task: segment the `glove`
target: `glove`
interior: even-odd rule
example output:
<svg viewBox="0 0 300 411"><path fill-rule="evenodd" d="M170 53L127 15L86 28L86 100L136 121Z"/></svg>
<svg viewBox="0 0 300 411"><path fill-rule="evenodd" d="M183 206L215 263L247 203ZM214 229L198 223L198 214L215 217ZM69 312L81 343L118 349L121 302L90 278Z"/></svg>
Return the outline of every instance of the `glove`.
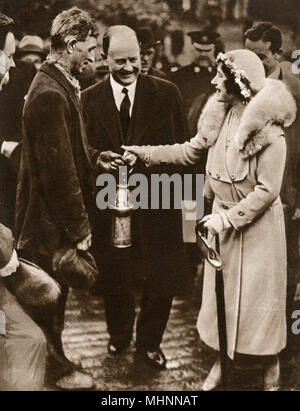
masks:
<svg viewBox="0 0 300 411"><path fill-rule="evenodd" d="M149 164L151 156L151 146L139 146L134 145L130 146L124 146L120 147L127 151L133 154L140 160L147 165L148 164Z"/></svg>
<svg viewBox="0 0 300 411"><path fill-rule="evenodd" d="M213 235L218 234L227 229L231 227L231 225L226 215L224 214L219 214L215 213L213 214L208 215L202 220L207 221L204 223L204 227L206 227Z"/></svg>

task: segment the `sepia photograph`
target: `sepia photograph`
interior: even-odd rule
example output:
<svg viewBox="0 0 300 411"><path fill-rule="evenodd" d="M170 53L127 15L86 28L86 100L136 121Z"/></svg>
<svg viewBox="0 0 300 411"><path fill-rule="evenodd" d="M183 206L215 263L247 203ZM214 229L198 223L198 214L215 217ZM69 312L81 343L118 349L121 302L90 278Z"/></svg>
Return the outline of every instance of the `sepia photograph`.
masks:
<svg viewBox="0 0 300 411"><path fill-rule="evenodd" d="M0 0L0 391L19 392L97 392L91 403L101 406L189 406L200 407L205 391L300 391L300 0Z"/></svg>

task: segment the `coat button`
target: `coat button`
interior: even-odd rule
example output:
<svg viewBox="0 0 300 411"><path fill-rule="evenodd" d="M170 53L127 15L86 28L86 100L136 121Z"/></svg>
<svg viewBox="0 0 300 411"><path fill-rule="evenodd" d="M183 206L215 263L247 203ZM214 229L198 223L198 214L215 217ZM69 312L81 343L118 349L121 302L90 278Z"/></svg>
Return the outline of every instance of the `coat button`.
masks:
<svg viewBox="0 0 300 411"><path fill-rule="evenodd" d="M245 213L241 211L238 212L239 216L245 216Z"/></svg>
<svg viewBox="0 0 300 411"><path fill-rule="evenodd" d="M232 174L231 177L232 180L235 180L236 177L235 174Z"/></svg>
<svg viewBox="0 0 300 411"><path fill-rule="evenodd" d="M211 176L211 172L209 171L208 170L208 175Z"/></svg>
<svg viewBox="0 0 300 411"><path fill-rule="evenodd" d="M220 179L220 174L218 173L216 173L216 178L219 179Z"/></svg>
<svg viewBox="0 0 300 411"><path fill-rule="evenodd" d="M228 206L224 204L222 205L223 209L227 210L228 208Z"/></svg>

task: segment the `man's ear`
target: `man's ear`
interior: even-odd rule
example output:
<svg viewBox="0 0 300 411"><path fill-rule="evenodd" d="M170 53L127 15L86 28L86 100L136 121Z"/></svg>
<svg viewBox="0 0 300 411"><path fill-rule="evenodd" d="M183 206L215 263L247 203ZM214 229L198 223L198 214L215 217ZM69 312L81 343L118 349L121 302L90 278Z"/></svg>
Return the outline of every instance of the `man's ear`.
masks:
<svg viewBox="0 0 300 411"><path fill-rule="evenodd" d="M74 52L74 48L77 42L77 40L73 37L72 37L67 40L67 48L66 46L68 54L72 54Z"/></svg>

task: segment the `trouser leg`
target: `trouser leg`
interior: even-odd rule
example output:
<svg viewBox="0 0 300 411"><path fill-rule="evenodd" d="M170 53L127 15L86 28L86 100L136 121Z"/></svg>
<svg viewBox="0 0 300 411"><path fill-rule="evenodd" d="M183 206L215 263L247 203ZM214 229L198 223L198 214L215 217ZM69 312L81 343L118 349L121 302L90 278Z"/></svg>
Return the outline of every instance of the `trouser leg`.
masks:
<svg viewBox="0 0 300 411"><path fill-rule="evenodd" d="M156 263L150 265L150 269L147 275L143 294L141 302L141 311L137 322L136 335L136 346L138 350L154 351L158 349L162 341L164 332L165 331L170 314L173 298L176 291L178 280L178 276L175 269L166 262L162 262L160 264Z"/></svg>
<svg viewBox="0 0 300 411"><path fill-rule="evenodd" d="M130 262L120 260L106 266L104 269L102 267L103 277L103 283L105 310L107 326L107 329L110 336L110 342L119 347L128 345L130 342L132 337L135 317L135 310L132 279L132 272L130 266Z"/></svg>

